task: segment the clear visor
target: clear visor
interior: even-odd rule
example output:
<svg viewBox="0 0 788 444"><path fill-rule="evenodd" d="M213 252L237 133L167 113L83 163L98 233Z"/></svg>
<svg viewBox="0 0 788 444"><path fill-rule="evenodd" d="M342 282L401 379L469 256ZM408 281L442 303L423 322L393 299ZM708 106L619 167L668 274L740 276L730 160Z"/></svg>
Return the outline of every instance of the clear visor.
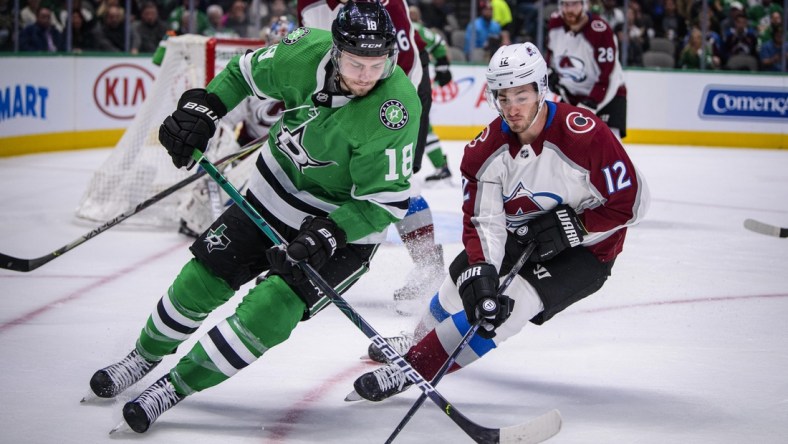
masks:
<svg viewBox="0 0 788 444"><path fill-rule="evenodd" d="M488 85L485 91L485 94L488 104L500 114L503 116L506 108L525 106L535 104L539 106L543 103L545 95L544 92L538 93L535 91L536 83L528 85L498 90L491 90Z"/></svg>
<svg viewBox="0 0 788 444"><path fill-rule="evenodd" d="M484 91L487 103L503 117L506 118L506 110L514 107L531 106L536 106L538 111L544 102L545 98L545 92L536 92L536 83L510 88L491 90L489 86Z"/></svg>
<svg viewBox="0 0 788 444"><path fill-rule="evenodd" d="M332 51L332 61L335 67L341 76L348 79L365 82L369 82L381 80L391 76L397 64L397 50L393 54L388 56L366 57L357 55L342 51L335 46Z"/></svg>

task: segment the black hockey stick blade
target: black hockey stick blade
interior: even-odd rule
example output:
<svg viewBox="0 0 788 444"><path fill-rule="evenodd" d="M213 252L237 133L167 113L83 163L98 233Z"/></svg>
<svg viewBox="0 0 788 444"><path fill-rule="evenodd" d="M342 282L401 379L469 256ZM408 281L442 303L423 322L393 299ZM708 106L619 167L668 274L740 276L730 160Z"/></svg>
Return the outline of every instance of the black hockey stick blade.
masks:
<svg viewBox="0 0 788 444"><path fill-rule="evenodd" d="M750 230L762 234L782 238L788 238L788 228L784 228L777 226L758 221L753 219L746 219L744 222L744 227Z"/></svg>
<svg viewBox="0 0 788 444"><path fill-rule="evenodd" d="M165 198L206 175L206 171L199 171L182 180L142 202L133 208L115 217L70 243L52 252L37 258L27 259L14 257L0 252L0 269L22 272L29 272L38 268L113 227L125 220ZM260 138L246 145L241 151L225 156L216 162L220 165L244 158L252 153L262 144L264 139Z"/></svg>

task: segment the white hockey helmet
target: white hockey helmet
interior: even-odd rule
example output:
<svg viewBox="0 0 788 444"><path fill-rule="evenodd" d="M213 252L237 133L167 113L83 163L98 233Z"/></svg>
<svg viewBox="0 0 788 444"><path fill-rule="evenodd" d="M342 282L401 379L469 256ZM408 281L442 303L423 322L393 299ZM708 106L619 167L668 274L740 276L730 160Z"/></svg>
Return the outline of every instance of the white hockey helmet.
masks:
<svg viewBox="0 0 788 444"><path fill-rule="evenodd" d="M500 47L491 58L486 72L487 84L487 101L503 115L497 100L497 94L499 90L535 83L539 99L539 110L544 103L548 89L547 78L547 67L544 59L535 45L531 43L520 43Z"/></svg>
<svg viewBox="0 0 788 444"><path fill-rule="evenodd" d="M582 2L582 14L588 13L589 9L589 5L588 0L558 0L558 8L559 16L560 14L563 18L563 12L562 5L565 3L579 2L578 1Z"/></svg>

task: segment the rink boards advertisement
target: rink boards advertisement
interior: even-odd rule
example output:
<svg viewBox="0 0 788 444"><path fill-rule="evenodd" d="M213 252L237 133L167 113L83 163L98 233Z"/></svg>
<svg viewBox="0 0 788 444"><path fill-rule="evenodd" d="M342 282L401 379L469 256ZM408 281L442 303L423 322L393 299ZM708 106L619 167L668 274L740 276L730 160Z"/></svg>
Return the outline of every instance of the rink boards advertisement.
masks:
<svg viewBox="0 0 788 444"><path fill-rule="evenodd" d="M136 116L143 102L156 99L150 96L159 68L147 57L80 56L72 57L15 56L0 58L0 156L42 151L114 145ZM788 148L788 76L755 74L747 75L721 72L693 73L681 71L626 70L625 75L628 93L628 143ZM443 87L434 86L431 119L435 130L443 139L470 140L498 114L484 101L485 66L453 65L453 82Z"/></svg>

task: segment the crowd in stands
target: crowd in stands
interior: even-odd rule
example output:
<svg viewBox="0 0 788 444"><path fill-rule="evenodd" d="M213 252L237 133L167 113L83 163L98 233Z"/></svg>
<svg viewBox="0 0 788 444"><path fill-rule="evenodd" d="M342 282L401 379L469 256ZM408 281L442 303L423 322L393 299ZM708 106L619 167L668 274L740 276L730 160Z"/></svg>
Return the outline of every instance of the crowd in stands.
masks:
<svg viewBox="0 0 788 444"><path fill-rule="evenodd" d="M621 61L627 66L658 66L681 69L737 69L781 71L781 55L788 47L783 26L783 9L779 2L772 0L708 0L704 9L702 0L629 0L624 12L624 0L587 0L589 10L606 21L618 33ZM73 11L69 20L66 0L20 0L18 47L20 51L62 52L66 50L66 26L72 29L71 50L146 53L154 52L165 35L191 33L225 37L265 38L271 26L284 16L294 23L295 0L191 0L196 8L193 19L189 11L190 0L131 0L131 11L125 11L125 0L72 0ZM484 63L499 45L527 41L537 42L539 6L537 0L483 0L477 4L477 19L470 21L470 0L408 0L421 8L424 25L440 32L455 50L455 58ZM13 0L0 0L0 52L13 50ZM546 0L543 15L544 21L557 12L557 0ZM131 28L127 39L127 13ZM653 57L655 52L667 53L659 58Z"/></svg>

